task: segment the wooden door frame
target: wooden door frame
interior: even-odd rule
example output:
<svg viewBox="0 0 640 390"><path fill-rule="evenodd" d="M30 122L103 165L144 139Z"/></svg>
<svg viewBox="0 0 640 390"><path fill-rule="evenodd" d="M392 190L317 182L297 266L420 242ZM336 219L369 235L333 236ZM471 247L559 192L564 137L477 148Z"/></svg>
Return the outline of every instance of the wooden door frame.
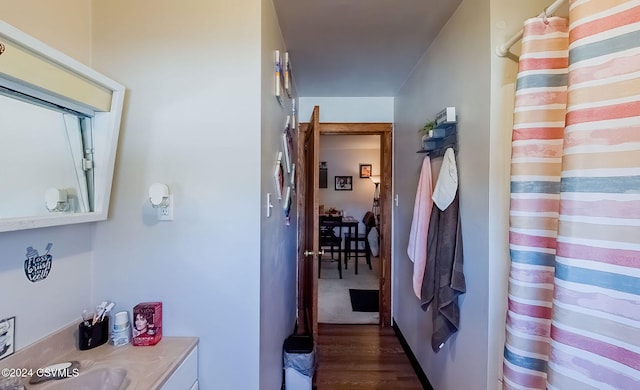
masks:
<svg viewBox="0 0 640 390"><path fill-rule="evenodd" d="M386 122L364 123L320 122L320 135L380 135L380 171L381 181L379 191L380 213L380 264L381 270L379 292L380 290L380 326L385 327L391 326L391 252L392 229L391 227L392 219L392 134L393 124ZM309 123L300 123L300 133L305 135Z"/></svg>

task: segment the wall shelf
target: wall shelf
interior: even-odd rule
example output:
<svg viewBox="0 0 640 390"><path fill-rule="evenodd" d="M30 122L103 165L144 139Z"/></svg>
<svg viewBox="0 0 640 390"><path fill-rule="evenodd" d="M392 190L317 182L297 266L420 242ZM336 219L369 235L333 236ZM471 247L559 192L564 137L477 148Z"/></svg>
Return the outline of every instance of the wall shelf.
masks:
<svg viewBox="0 0 640 390"><path fill-rule="evenodd" d="M444 155L446 149L451 148L457 153L457 125L455 107L447 107L438 113L434 121L435 125L422 139L422 149L416 152L427 154L432 157L438 157Z"/></svg>

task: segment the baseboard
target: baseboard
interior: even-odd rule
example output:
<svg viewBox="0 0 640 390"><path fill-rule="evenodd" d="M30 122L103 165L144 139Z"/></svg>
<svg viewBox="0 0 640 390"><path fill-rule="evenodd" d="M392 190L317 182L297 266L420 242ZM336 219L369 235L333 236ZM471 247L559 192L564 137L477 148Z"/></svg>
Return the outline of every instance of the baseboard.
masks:
<svg viewBox="0 0 640 390"><path fill-rule="evenodd" d="M409 359L412 366L418 378L422 385L425 390L434 390L427 377L414 354L413 353L394 319L392 319L392 326L402 346L405 353Z"/></svg>

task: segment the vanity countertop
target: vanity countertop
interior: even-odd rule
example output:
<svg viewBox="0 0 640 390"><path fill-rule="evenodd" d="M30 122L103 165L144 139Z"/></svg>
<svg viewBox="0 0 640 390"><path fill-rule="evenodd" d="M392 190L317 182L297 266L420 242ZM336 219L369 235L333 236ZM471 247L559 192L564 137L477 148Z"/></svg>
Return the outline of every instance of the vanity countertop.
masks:
<svg viewBox="0 0 640 390"><path fill-rule="evenodd" d="M78 350L76 341L77 333L77 325L71 325L19 351L0 362L0 368L35 369L56 363L75 360L80 362L80 372L103 368L126 369L129 382L128 390L154 390L159 389L175 371L189 354L197 345L198 337L186 337L164 336L160 342L153 346L134 346L130 344L116 347L108 343L89 350ZM51 381L40 384L28 385L29 378L25 378L24 383L29 390L47 389L46 383L58 381Z"/></svg>

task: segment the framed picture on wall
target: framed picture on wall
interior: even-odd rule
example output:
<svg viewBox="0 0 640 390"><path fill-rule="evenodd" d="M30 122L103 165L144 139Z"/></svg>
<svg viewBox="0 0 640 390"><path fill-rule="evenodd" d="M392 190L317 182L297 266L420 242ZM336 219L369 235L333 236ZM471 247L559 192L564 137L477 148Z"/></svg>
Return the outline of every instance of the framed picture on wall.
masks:
<svg viewBox="0 0 640 390"><path fill-rule="evenodd" d="M280 104L282 104L283 72L282 65L282 61L280 55L280 51L276 49L274 62L275 67L275 89L274 93L276 98Z"/></svg>
<svg viewBox="0 0 640 390"><path fill-rule="evenodd" d="M360 178L370 178L371 176L372 168L372 164L360 164L359 166Z"/></svg>
<svg viewBox="0 0 640 390"><path fill-rule="evenodd" d="M335 176L335 190L338 191L351 191L352 189L352 176Z"/></svg>
<svg viewBox="0 0 640 390"><path fill-rule="evenodd" d="M277 199L282 199L284 187L284 169L282 163L282 152L278 152L274 172L274 181Z"/></svg>
<svg viewBox="0 0 640 390"><path fill-rule="evenodd" d="M15 317L11 317L0 320L0 360L1 360L13 354L15 350Z"/></svg>
<svg viewBox="0 0 640 390"><path fill-rule="evenodd" d="M287 187L284 198L283 208L285 217L285 223L287 226L290 225L290 214L292 202L292 192L291 187Z"/></svg>
<svg viewBox="0 0 640 390"><path fill-rule="evenodd" d="M293 162L293 141L289 127L290 122L290 118L288 115L287 120L287 124L285 129L282 135L282 140L285 159L285 165L287 173L291 173L292 166Z"/></svg>
<svg viewBox="0 0 640 390"><path fill-rule="evenodd" d="M289 57L289 53L285 51L284 56L284 62L283 66L284 78L284 90L286 93L288 97L291 97L291 69Z"/></svg>
<svg viewBox="0 0 640 390"><path fill-rule="evenodd" d="M293 191L294 189L295 191L296 183L296 165L294 162L292 165L290 177L290 185Z"/></svg>
<svg viewBox="0 0 640 390"><path fill-rule="evenodd" d="M291 125L290 127L294 132L297 131L296 112L296 100L294 99L291 100L292 105L291 114Z"/></svg>
<svg viewBox="0 0 640 390"><path fill-rule="evenodd" d="M328 188L328 172L327 163L326 161L322 161L321 163L320 161L319 174L319 188Z"/></svg>

